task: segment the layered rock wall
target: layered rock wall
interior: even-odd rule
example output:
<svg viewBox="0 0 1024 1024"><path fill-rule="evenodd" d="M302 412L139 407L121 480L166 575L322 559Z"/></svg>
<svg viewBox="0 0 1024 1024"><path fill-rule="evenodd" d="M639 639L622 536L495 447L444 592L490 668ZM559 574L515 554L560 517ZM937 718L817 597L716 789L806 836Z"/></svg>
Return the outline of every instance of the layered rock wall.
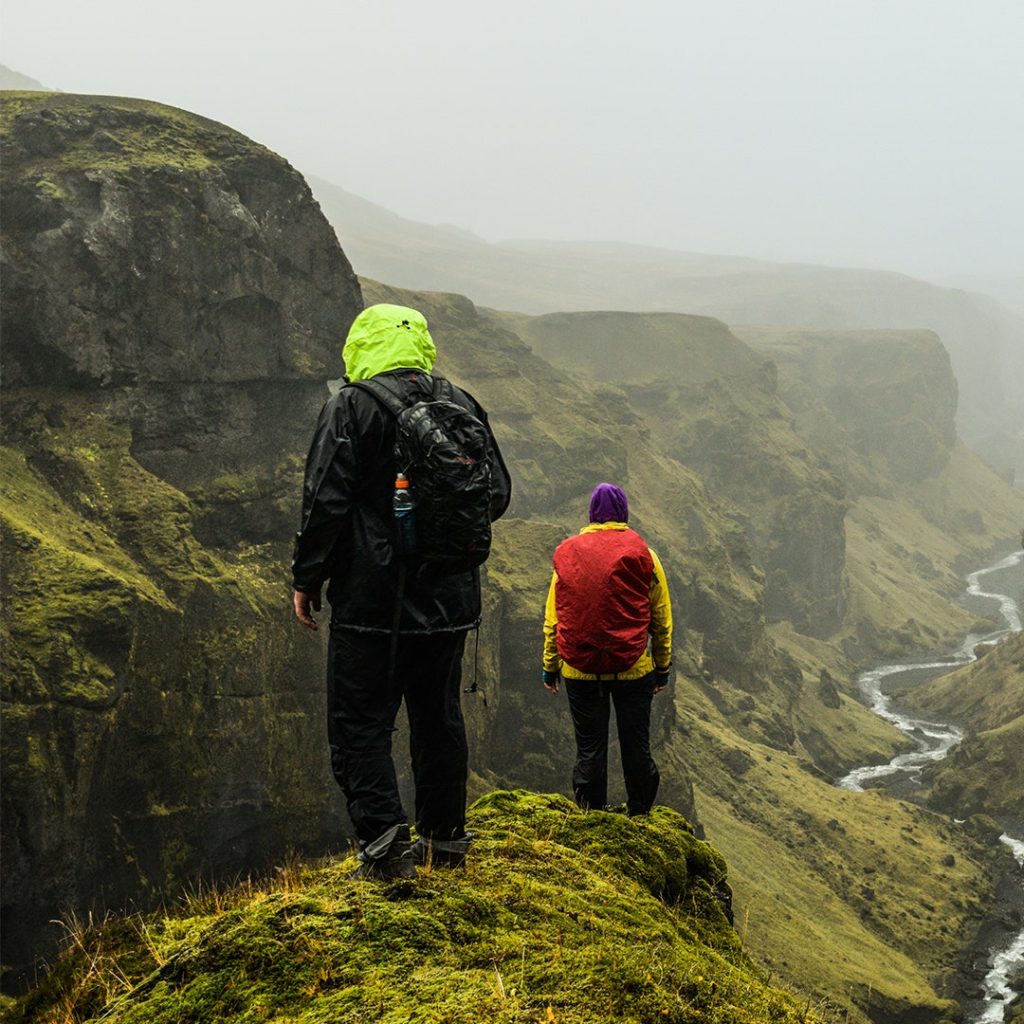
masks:
<svg viewBox="0 0 1024 1024"><path fill-rule="evenodd" d="M4 584L3 907L6 963L24 962L58 933L46 924L61 913L168 897L186 880L265 869L292 847L320 851L343 835L343 815L323 757L321 650L296 632L288 616L287 539L296 524L301 462L327 377L338 375L340 341L362 303L358 282L302 178L280 158L221 125L153 103L49 94L7 94L2 119L3 164Z"/></svg>

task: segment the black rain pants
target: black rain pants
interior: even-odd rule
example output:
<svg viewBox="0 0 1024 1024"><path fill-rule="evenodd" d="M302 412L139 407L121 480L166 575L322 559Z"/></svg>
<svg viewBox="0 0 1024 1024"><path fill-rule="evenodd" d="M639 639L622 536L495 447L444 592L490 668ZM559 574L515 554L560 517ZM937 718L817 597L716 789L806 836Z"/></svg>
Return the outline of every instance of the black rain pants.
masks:
<svg viewBox="0 0 1024 1024"><path fill-rule="evenodd" d="M420 836L445 840L461 838L465 833L466 784L468 752L461 706L461 665L466 635L464 631L419 635L403 634L398 637L393 673L390 669L392 638L385 634L369 633L333 627L330 636L327 677L328 701L328 733L333 773L346 796L349 815L361 844L366 844L407 819L401 803L392 753L392 738L398 711L404 697L410 729L410 743L415 796L415 823Z"/></svg>
<svg viewBox="0 0 1024 1024"><path fill-rule="evenodd" d="M654 685L653 673L638 679L605 681L564 679L576 737L577 756L573 774L573 790L576 803L583 808L603 809L607 804L607 767L610 708L614 704L629 815L646 814L653 805L660 781L660 774L650 752L650 719Z"/></svg>

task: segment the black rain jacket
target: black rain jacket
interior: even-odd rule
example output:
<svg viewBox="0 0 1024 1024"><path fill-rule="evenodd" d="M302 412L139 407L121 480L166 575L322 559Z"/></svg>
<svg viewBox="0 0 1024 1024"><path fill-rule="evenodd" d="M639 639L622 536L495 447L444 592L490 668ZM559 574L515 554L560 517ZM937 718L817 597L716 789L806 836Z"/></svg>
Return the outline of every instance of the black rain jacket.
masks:
<svg viewBox="0 0 1024 1024"><path fill-rule="evenodd" d="M389 633L394 630L399 578L392 500L397 469L394 454L396 427L393 415L363 389L346 385L326 402L320 414L306 464L301 529L296 536L292 568L294 589L318 594L325 580L329 580L327 596L332 608L332 627ZM449 576L427 578L410 571L405 576L398 628L399 633L430 633L468 630L479 624L481 609L479 570ZM507 510L511 494L510 477L484 411L472 396L454 385L452 399L474 413L486 427L491 441L492 494L490 515L493 522ZM407 387L430 375L421 370L397 370L378 376L406 382Z"/></svg>

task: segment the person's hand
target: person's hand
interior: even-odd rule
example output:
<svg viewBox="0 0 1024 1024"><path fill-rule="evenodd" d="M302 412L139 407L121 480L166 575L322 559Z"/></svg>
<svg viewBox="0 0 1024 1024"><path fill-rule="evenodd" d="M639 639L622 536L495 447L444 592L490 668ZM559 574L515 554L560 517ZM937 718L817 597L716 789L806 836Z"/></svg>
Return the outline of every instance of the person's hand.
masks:
<svg viewBox="0 0 1024 1024"><path fill-rule="evenodd" d="M654 683L653 694L656 695L663 691L668 685L670 677L670 670L658 671L656 670L654 674Z"/></svg>
<svg viewBox="0 0 1024 1024"><path fill-rule="evenodd" d="M311 594L296 590L293 597L293 605L295 614L300 623L307 628L313 631L318 630L318 622L313 618L312 611L319 612L321 608L321 600L320 593Z"/></svg>
<svg viewBox="0 0 1024 1024"><path fill-rule="evenodd" d="M542 683L549 693L556 694L559 692L559 674L556 672L550 672L546 670L542 670Z"/></svg>

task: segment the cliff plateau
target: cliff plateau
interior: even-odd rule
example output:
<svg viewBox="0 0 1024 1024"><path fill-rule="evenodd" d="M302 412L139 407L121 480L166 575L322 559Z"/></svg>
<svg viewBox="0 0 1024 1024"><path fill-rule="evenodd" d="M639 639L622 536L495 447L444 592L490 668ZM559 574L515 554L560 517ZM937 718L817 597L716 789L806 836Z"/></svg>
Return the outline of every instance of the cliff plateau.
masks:
<svg viewBox="0 0 1024 1024"><path fill-rule="evenodd" d="M468 820L478 834L473 860L465 871L426 870L415 880L382 885L348 880L355 859L324 865L293 865L272 882L191 901L185 908L85 931L40 989L10 1009L10 1024L92 1019L161 1024L186 1020L336 1022L444 1021L456 1023L552 1021L568 1024L658 1020L683 1024L814 1023L820 1016L766 980L744 954L728 920L724 862L714 849L693 837L684 818L662 807L644 821L600 812L584 814L563 797L497 791L475 803Z"/></svg>

